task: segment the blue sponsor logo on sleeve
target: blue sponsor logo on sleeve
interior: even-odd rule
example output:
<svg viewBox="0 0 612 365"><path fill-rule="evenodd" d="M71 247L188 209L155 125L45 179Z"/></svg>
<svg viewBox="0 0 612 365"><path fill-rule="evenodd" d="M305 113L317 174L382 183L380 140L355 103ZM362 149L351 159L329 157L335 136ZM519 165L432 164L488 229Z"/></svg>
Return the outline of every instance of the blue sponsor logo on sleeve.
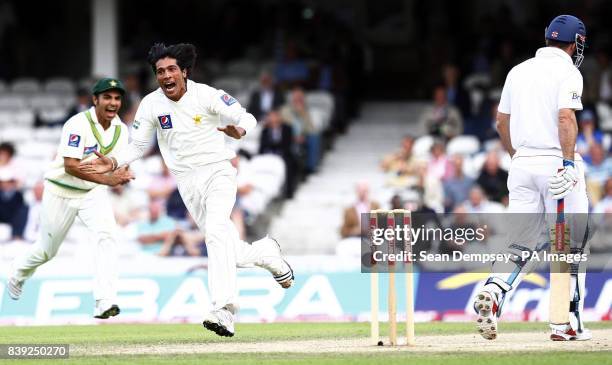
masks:
<svg viewBox="0 0 612 365"><path fill-rule="evenodd" d="M73 147L78 147L80 143L81 138L80 135L74 134L70 134L69 137L68 142L68 146Z"/></svg>
<svg viewBox="0 0 612 365"><path fill-rule="evenodd" d="M98 148L97 143L96 145L89 147L85 147L84 150L84 154L90 154L94 152L95 151L97 151L97 146Z"/></svg>
<svg viewBox="0 0 612 365"><path fill-rule="evenodd" d="M172 124L171 117L170 115L160 115L162 116L158 116L158 118L160 125L162 129L169 129L173 128Z"/></svg>
<svg viewBox="0 0 612 365"><path fill-rule="evenodd" d="M237 102L237 100L228 94L224 94L221 96L221 100L228 106L232 106L231 105Z"/></svg>

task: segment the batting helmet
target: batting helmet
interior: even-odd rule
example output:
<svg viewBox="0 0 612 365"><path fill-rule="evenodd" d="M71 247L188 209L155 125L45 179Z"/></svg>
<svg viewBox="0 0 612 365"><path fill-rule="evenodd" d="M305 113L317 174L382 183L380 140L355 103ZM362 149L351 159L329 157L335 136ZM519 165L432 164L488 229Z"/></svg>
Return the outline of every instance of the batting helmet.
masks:
<svg viewBox="0 0 612 365"><path fill-rule="evenodd" d="M545 39L567 43L576 43L576 55L575 64L578 68L584 59L583 53L586 40L586 28L583 22L575 16L569 15L561 15L554 18L545 30Z"/></svg>

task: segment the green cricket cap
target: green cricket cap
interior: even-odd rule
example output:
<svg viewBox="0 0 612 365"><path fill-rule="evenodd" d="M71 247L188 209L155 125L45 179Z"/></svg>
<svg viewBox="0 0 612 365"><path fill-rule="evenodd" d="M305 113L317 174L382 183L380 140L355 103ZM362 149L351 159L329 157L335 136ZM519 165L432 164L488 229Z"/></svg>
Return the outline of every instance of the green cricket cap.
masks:
<svg viewBox="0 0 612 365"><path fill-rule="evenodd" d="M103 92L114 89L119 91L123 96L125 93L125 88L121 80L112 78L103 78L95 83L92 89L92 94L97 95Z"/></svg>

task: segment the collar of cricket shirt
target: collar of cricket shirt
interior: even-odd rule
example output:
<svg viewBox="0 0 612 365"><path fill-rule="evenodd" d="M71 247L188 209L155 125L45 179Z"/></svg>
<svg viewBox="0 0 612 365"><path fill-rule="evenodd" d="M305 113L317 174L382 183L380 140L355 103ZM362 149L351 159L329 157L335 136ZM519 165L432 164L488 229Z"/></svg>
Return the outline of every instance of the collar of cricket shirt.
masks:
<svg viewBox="0 0 612 365"><path fill-rule="evenodd" d="M114 129L113 136L111 143L105 146L104 141L97 129L96 124L100 124L97 119L95 112L95 108L91 107L90 109L83 112L90 125L91 130L94 137L98 143L100 147L100 153L106 155L112 151L119 139L121 132L121 124L120 120L117 115L112 119L109 128L114 125Z"/></svg>
<svg viewBox="0 0 612 365"><path fill-rule="evenodd" d="M571 57L566 52L559 48L555 47L541 47L543 48L539 48L536 52L536 57L549 57L553 56L556 57L560 57L562 58L573 65L573 61Z"/></svg>

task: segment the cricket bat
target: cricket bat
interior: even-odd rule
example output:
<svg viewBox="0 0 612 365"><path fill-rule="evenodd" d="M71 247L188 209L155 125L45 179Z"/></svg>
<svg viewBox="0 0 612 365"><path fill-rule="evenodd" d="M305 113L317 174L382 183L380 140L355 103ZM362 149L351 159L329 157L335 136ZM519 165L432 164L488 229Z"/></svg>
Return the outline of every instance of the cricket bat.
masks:
<svg viewBox="0 0 612 365"><path fill-rule="evenodd" d="M550 287L549 310L549 320L551 324L565 324L569 323L569 315L570 303L569 299L570 287L570 266L568 262L557 260L552 260L550 264ZM564 253L569 254L569 235L564 214L564 199L559 199L557 203L557 210L553 243L551 246L551 253L555 254Z"/></svg>

